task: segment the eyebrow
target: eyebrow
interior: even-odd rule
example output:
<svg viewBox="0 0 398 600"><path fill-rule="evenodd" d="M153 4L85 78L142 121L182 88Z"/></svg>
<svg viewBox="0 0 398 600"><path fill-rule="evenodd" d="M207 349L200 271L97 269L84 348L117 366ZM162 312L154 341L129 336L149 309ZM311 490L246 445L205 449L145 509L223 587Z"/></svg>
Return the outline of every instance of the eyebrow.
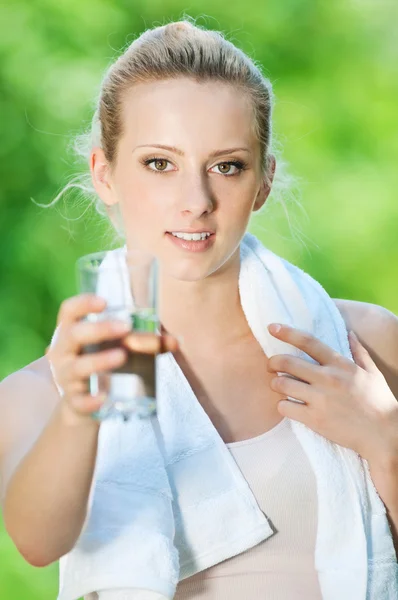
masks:
<svg viewBox="0 0 398 600"><path fill-rule="evenodd" d="M181 156L185 155L183 151L175 147L161 144L148 144L136 146L133 151L138 148L147 147L154 147L170 151L175 153ZM249 149L245 147L237 147L233 148L229 148L215 151L210 154L211 157L217 157L226 154L238 151L245 151L251 153Z"/></svg>

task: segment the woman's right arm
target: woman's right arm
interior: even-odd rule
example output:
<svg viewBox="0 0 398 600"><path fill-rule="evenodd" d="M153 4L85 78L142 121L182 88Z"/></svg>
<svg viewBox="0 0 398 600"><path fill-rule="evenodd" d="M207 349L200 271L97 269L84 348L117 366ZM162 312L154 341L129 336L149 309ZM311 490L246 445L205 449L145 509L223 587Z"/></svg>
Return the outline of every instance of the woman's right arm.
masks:
<svg viewBox="0 0 398 600"><path fill-rule="evenodd" d="M12 540L23 557L33 566L45 566L55 561L71 550L80 534L86 518L88 501L96 459L99 423L92 418L75 414L60 397L55 386L51 381L29 369L22 369L6 377L0 384L0 471L1 497L5 527Z"/></svg>
<svg viewBox="0 0 398 600"><path fill-rule="evenodd" d="M0 384L0 476L1 498L6 529L20 553L32 565L45 566L57 560L73 548L83 528L88 511L88 503L95 467L100 423L91 417L91 413L101 408L102 398L88 394L87 381L89 375L122 366L127 357L127 350L156 354L160 352L175 351L178 347L177 340L171 335L144 334L131 331L129 323L123 329L120 321L103 320L98 322L84 322L81 318L89 313L104 311L106 302L90 294L82 294L66 300L62 303L57 322L60 327L43 359L48 362L45 370L38 372L28 366L6 377ZM88 354L81 352L84 346L109 340L124 342L118 349L110 349Z"/></svg>
<svg viewBox="0 0 398 600"><path fill-rule="evenodd" d="M0 464L1 494L5 527L20 553L32 565L45 566L57 560L72 549L84 525L95 465L100 424L91 417L91 412L100 408L101 398L87 394L87 379L91 374L122 365L127 356L126 349L106 350L89 354L81 353L83 346L111 339L121 339L120 321L85 322L81 319L90 312L101 312L107 303L91 294L81 294L63 301L57 319L58 330L43 360L48 360L49 368L44 376L26 367L5 378L0 384Z"/></svg>

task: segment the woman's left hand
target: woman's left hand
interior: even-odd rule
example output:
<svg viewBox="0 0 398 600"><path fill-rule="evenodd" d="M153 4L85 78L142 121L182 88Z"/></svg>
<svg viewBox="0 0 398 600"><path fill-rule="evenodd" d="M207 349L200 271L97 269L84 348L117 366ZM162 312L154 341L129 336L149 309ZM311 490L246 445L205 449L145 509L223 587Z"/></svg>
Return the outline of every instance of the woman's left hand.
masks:
<svg viewBox="0 0 398 600"><path fill-rule="evenodd" d="M370 461L384 452L388 453L392 444L397 448L398 426L398 404L383 375L377 367L368 352L356 337L349 336L351 351L355 362L343 356L315 337L308 333L283 324L279 332L271 331L274 324L269 326L269 332L277 338L300 349L320 364L314 364L301 358L286 354L274 355L269 360L267 369L271 372L280 372L297 377L299 381L286 376L276 376L271 382L272 389L305 403L300 404L290 400L281 400L278 404L278 412L282 415L301 422L313 430L331 441L355 451L363 458Z"/></svg>

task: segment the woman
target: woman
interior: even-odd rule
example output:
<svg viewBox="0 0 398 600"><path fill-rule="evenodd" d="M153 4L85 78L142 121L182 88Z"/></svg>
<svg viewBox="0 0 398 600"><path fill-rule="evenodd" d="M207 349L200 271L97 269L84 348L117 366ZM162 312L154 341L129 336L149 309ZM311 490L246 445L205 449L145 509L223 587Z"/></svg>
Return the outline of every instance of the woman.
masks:
<svg viewBox="0 0 398 600"><path fill-rule="evenodd" d="M274 377L279 370L300 377L301 362L281 363L266 356L254 337L241 307L238 285L240 244L252 213L262 208L270 192L277 163L271 151L271 86L250 59L215 32L201 30L188 22L178 22L144 32L110 68L104 79L93 124L93 135L88 155L93 186L116 229L124 235L127 245L137 244L157 255L162 265L160 287L161 319L168 345L197 398L265 506L271 512L278 531L271 539L179 583L175 598L181 598L323 598L313 560L316 528L315 486L304 455L300 455L300 484L295 491L302 491L303 521L295 529L280 495L289 461L275 467L275 479L270 487L265 469L253 474L250 442L256 441L263 460L273 462L284 444L293 439L285 416L302 421L333 442L361 451L366 448L374 484L391 514L391 529L398 526L397 474L394 468L398 444L395 431L398 418L392 389L396 384L398 321L390 312L360 303L337 301L348 327L354 329L385 370L391 389L366 350L355 340L351 345L358 366L334 362L333 386L319 366L318 386L333 399L311 420L303 407L280 401L288 395L306 400L311 384ZM96 459L99 425L89 416L101 403L85 393L85 381L92 372L121 365L127 356L122 352L79 357L81 345L118 336L124 332L108 324L79 323L81 316L104 307L95 297L79 296L63 301L58 317L59 337L45 356L4 380L1 387L1 419L5 426L1 443L4 517L8 532L24 558L37 567L49 564L72 550L84 526ZM337 359L322 343L285 328L275 336L324 358L327 366ZM204 252L192 252L175 240L176 232L212 234ZM106 600L131 597L128 590L96 590L86 597ZM139 350L140 339L125 330L125 344ZM65 396L60 399L52 378L48 359ZM157 353L159 340L154 338L152 351ZM182 348L177 346L176 336L183 336ZM243 375L250 369L250 380Z"/></svg>

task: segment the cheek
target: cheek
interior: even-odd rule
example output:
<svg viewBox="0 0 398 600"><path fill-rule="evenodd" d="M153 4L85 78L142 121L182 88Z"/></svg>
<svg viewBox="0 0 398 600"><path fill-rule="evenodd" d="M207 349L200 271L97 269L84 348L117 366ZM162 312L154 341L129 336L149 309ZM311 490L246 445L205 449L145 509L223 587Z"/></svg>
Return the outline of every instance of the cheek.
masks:
<svg viewBox="0 0 398 600"><path fill-rule="evenodd" d="M129 196L124 198L122 210L123 210L124 220L130 230L137 231L141 230L156 229L156 225L161 218L161 213L151 197L147 192L144 194L140 194L138 189L132 194L131 192Z"/></svg>
<svg viewBox="0 0 398 600"><path fill-rule="evenodd" d="M236 185L224 190L218 194L219 202L220 212L224 214L226 220L228 220L245 225L250 217L255 197L255 187L250 185L244 184L246 185Z"/></svg>
<svg viewBox="0 0 398 600"><path fill-rule="evenodd" d="M231 176L229 180L227 177L213 180L213 190L216 196L224 203L238 210L244 210L253 204L258 188L257 182L253 174L243 172L243 174L237 177Z"/></svg>
<svg viewBox="0 0 398 600"><path fill-rule="evenodd" d="M140 239L144 245L153 243L157 238L163 234L170 221L170 211L166 192L156 186L156 189L152 184L147 182L143 183L135 179L134 184L126 185L123 190L122 196L121 207L126 230L135 238Z"/></svg>
<svg viewBox="0 0 398 600"><path fill-rule="evenodd" d="M140 171L132 170L129 173L125 173L119 179L120 198L124 208L126 215L133 215L138 219L152 212L152 216L156 218L157 209L160 204L159 184L157 184L141 174Z"/></svg>

